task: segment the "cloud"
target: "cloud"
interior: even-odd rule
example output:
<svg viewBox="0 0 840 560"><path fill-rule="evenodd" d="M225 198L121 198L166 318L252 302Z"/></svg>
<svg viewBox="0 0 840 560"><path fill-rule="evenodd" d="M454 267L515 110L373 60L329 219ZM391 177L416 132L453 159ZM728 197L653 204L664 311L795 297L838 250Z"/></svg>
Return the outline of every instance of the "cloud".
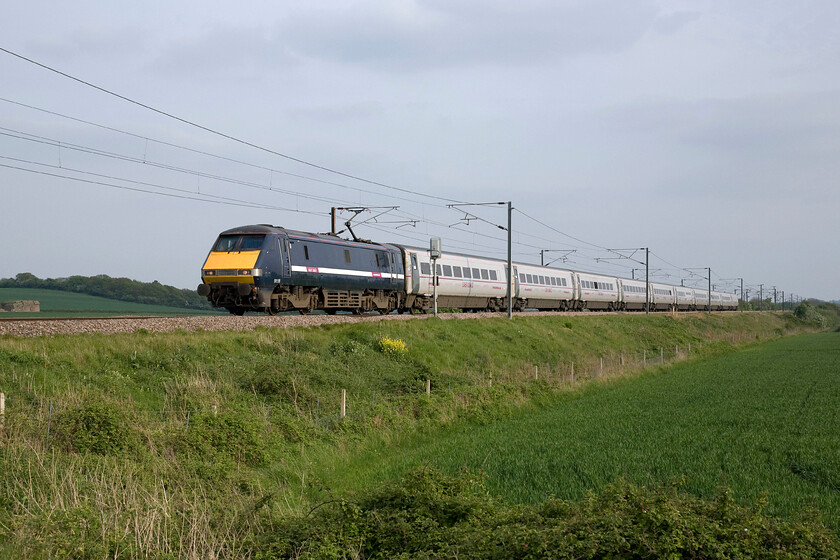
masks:
<svg viewBox="0 0 840 560"><path fill-rule="evenodd" d="M422 0L414 1L368 0L355 3L344 11L320 12L316 11L298 12L280 21L276 28L276 40L300 56L343 64L350 63L386 69L412 70L471 65L527 65L574 55L615 52L629 47L641 38L654 22L657 12L647 0L598 0L557 2L537 0L506 1L446 0Z"/></svg>
<svg viewBox="0 0 840 560"><path fill-rule="evenodd" d="M703 15L697 11L687 11L683 10L662 16L656 19L653 25L654 30L662 34L668 35L673 34L682 29L691 23L697 21Z"/></svg>

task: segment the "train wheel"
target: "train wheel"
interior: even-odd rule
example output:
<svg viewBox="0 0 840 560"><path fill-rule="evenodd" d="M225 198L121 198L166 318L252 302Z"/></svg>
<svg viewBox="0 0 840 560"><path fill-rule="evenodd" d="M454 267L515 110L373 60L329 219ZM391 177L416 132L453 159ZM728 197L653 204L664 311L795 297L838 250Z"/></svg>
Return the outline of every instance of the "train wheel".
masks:
<svg viewBox="0 0 840 560"><path fill-rule="evenodd" d="M266 314L270 316L274 316L278 313L278 309L274 309L273 306L269 305L269 306L265 308L265 310Z"/></svg>

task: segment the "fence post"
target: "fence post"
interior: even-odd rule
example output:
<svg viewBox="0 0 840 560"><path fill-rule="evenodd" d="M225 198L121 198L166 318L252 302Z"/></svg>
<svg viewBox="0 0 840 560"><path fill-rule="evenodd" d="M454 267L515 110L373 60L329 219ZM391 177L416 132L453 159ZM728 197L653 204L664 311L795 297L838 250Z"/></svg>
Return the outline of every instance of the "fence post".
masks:
<svg viewBox="0 0 840 560"><path fill-rule="evenodd" d="M426 392L427 396L430 396L431 392L431 384L430 379L427 378L426 383Z"/></svg>
<svg viewBox="0 0 840 560"><path fill-rule="evenodd" d="M664 363L664 349L662 348L660 348L660 362L663 363Z"/></svg>
<svg viewBox="0 0 840 560"><path fill-rule="evenodd" d="M186 420L186 429L190 428L189 427L191 411L188 410L188 412Z"/></svg>
<svg viewBox="0 0 840 560"><path fill-rule="evenodd" d="M571 362L571 383L574 384L575 380L575 373L574 366L574 362Z"/></svg>
<svg viewBox="0 0 840 560"><path fill-rule="evenodd" d="M687 353L690 354L691 352L691 345L689 341L688 345L688 349Z"/></svg>
<svg viewBox="0 0 840 560"><path fill-rule="evenodd" d="M46 442L49 443L50 435L51 421L52 407L53 409L52 402L49 403L48 420L47 433L46 438Z"/></svg>
<svg viewBox="0 0 840 560"><path fill-rule="evenodd" d="M643 350L643 367L646 367L646 350L647 349Z"/></svg>
<svg viewBox="0 0 840 560"><path fill-rule="evenodd" d="M538 380L538 366L535 366L535 380Z"/></svg>
<svg viewBox="0 0 840 560"><path fill-rule="evenodd" d="M342 421L345 419L346 415L346 389L342 389L341 403L340 408L340 417Z"/></svg>
<svg viewBox="0 0 840 560"><path fill-rule="evenodd" d="M213 404L215 405L212 405L212 412L215 417L217 414L217 405Z"/></svg>
<svg viewBox="0 0 840 560"><path fill-rule="evenodd" d="M601 356L600 359L599 372L599 376L602 376L603 374L603 356Z"/></svg>
<svg viewBox="0 0 840 560"><path fill-rule="evenodd" d="M5 394L2 392L0 392L0 429L2 428L4 424L5 412Z"/></svg>

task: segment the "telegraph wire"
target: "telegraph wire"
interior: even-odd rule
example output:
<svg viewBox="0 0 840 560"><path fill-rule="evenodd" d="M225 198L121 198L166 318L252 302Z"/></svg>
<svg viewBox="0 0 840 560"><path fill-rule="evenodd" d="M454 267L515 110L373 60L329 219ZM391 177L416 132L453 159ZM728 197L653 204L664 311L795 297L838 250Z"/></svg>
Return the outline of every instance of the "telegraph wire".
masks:
<svg viewBox="0 0 840 560"><path fill-rule="evenodd" d="M285 154L216 130L143 103L59 70L4 48L0 47L1 51L49 71L127 102L204 131L246 146L290 160L300 164L358 181L405 193L417 195L433 199L450 202L462 202L456 200L390 185L347 173Z"/></svg>

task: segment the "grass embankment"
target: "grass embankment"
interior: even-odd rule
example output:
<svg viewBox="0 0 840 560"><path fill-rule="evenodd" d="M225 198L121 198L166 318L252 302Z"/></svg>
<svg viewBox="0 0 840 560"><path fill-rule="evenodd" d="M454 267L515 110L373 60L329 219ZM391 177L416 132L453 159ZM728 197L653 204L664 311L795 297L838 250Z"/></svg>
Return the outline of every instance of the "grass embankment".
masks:
<svg viewBox="0 0 840 560"><path fill-rule="evenodd" d="M0 319L10 319L34 317L42 318L53 317L59 318L80 317L106 317L120 315L169 316L176 315L217 314L217 311L171 307L122 301L89 295L49 289L17 288L0 288L0 301L7 302L22 300L34 300L40 302L40 313L26 312L0 313Z"/></svg>
<svg viewBox="0 0 840 560"><path fill-rule="evenodd" d="M547 405L580 385L581 379L600 370L600 357L607 356L605 377L644 352L653 357L692 345L692 356L713 356L730 352L734 343L769 339L808 327L788 314L697 315L686 316L518 317L514 320L396 321L281 331L262 329L252 332L61 336L35 339L0 338L0 390L7 394L5 425L0 440L0 556L36 558L59 557L236 557L257 552L287 515L308 510L325 497L324 462L336 456L352 458L354 450L397 439L420 428L430 431L465 421L488 425L527 406ZM348 419L340 421L337 415L341 390L348 393ZM385 337L406 342L407 351L380 341ZM570 362L576 363L576 384L570 383ZM427 378L433 383L431 397L424 393ZM607 469L602 480L616 473Z"/></svg>

